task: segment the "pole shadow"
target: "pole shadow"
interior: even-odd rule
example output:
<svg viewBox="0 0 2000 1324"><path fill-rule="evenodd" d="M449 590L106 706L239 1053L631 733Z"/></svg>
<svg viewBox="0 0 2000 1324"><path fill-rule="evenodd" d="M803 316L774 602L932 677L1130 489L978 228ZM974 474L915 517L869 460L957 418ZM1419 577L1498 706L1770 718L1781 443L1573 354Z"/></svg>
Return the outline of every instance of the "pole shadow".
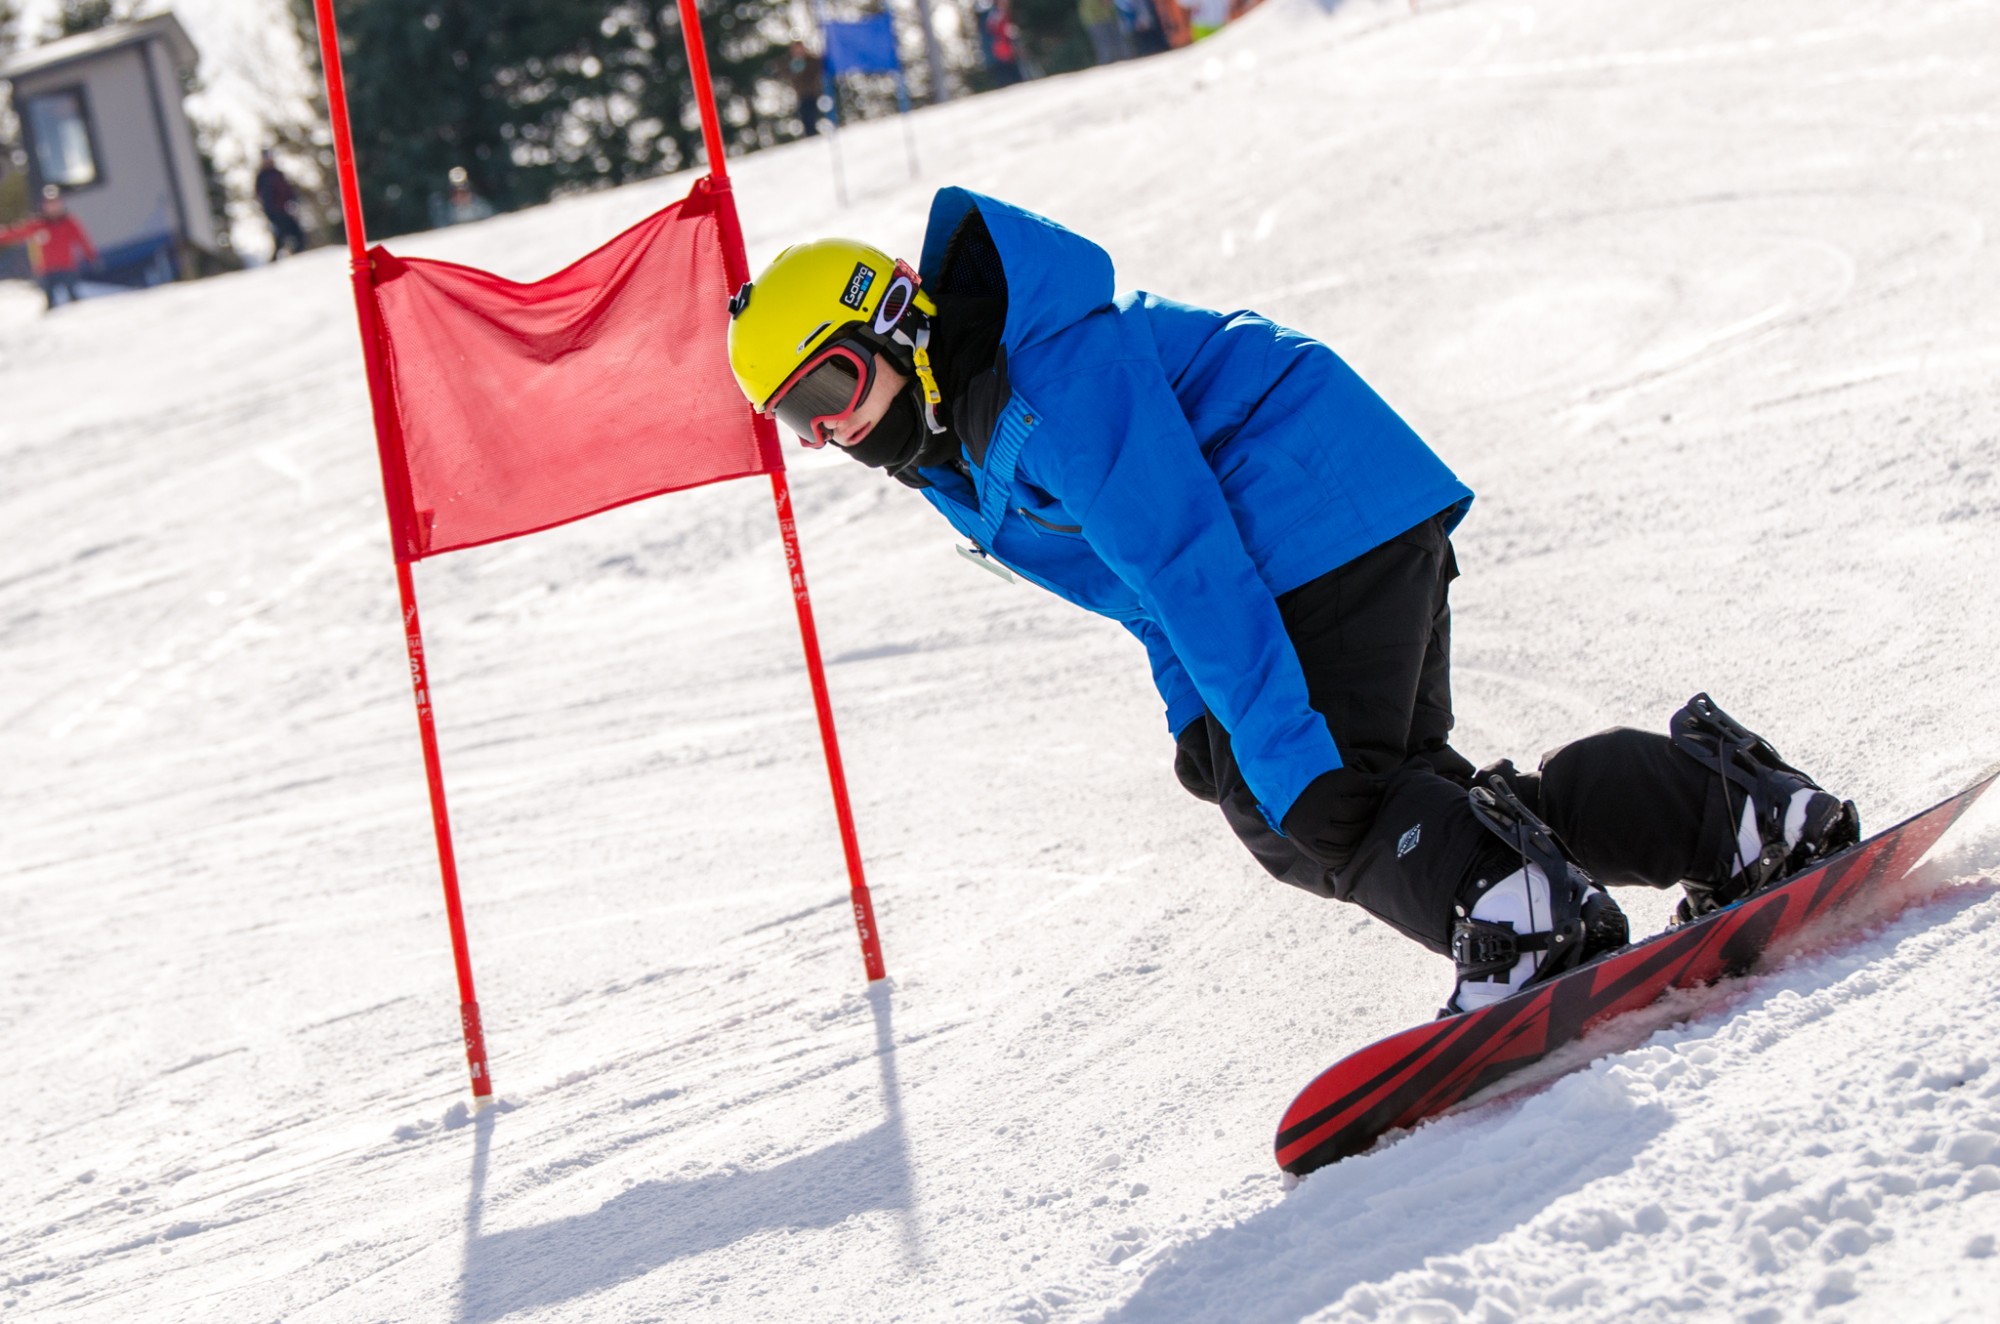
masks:
<svg viewBox="0 0 2000 1324"><path fill-rule="evenodd" d="M914 1268L924 1258L914 1210L914 1182L895 1056L889 989L885 980L869 987L885 1119L867 1132L763 1169L730 1171L689 1180L647 1181L628 1188L593 1211L533 1226L487 1234L482 1227L482 1209L496 1118L490 1109L476 1118L458 1317L462 1324L483 1324L527 1308L555 1304L599 1292L681 1259L726 1247L762 1231L830 1228L860 1214L883 1209L897 1215L903 1259Z"/></svg>

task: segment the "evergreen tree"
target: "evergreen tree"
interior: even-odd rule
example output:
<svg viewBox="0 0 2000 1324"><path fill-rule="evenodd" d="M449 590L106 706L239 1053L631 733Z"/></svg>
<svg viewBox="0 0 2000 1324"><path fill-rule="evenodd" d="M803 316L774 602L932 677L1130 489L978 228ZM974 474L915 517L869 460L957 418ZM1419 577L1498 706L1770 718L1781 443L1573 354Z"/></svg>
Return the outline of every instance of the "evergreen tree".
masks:
<svg viewBox="0 0 2000 1324"><path fill-rule="evenodd" d="M574 6L560 2L537 6L524 0L344 0L337 6L347 87L368 233L380 235L430 227L430 199L444 190L453 167L463 168L475 193L502 209L535 201L532 181L515 167L511 141L551 94L543 73L546 60L575 44L576 34L560 32L554 17ZM528 35L571 37L570 41L545 40L536 54Z"/></svg>
<svg viewBox="0 0 2000 1324"><path fill-rule="evenodd" d="M62 0L46 31L46 39L51 40L97 30L128 17L132 6L130 0Z"/></svg>
<svg viewBox="0 0 2000 1324"><path fill-rule="evenodd" d="M190 115L199 166L204 184L203 203L207 206L217 246L213 253L198 251L188 244L182 249L183 270L202 276L241 269L243 262L235 251L230 223L231 197L226 177L217 169L216 161L222 130L214 121ZM181 91L183 100L204 90L198 69L181 74Z"/></svg>
<svg viewBox="0 0 2000 1324"><path fill-rule="evenodd" d="M19 146L20 135L10 102L11 86L0 83L0 226L25 217L28 210L25 154ZM21 16L19 0L0 0L0 63L4 61L18 45Z"/></svg>
<svg viewBox="0 0 2000 1324"><path fill-rule="evenodd" d="M268 145L292 181L298 195L300 223L311 238L331 243L345 242L340 206L335 157L328 117L323 71L313 0L288 0L291 23L310 80L304 116L280 116L267 125Z"/></svg>
<svg viewBox="0 0 2000 1324"><path fill-rule="evenodd" d="M559 193L619 183L698 164L702 142L675 5L657 0L336 0L363 201L371 235L428 227L454 168L463 169L472 193L501 210L533 204ZM703 24L726 140L732 152L768 145L800 132L789 97L778 80L778 59L793 37L789 0L711 0Z"/></svg>
<svg viewBox="0 0 2000 1324"><path fill-rule="evenodd" d="M1088 37L1078 16L1075 0L1012 0L1011 11L1031 60L1042 73L1052 75L1092 67L1095 59Z"/></svg>

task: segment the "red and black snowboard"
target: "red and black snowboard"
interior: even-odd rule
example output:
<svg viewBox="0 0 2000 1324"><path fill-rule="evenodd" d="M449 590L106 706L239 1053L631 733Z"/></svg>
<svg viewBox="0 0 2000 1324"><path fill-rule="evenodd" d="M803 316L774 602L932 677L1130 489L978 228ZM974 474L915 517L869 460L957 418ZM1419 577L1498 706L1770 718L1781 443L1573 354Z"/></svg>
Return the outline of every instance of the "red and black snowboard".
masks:
<svg viewBox="0 0 2000 1324"><path fill-rule="evenodd" d="M1495 1004L1406 1030L1365 1047L1326 1070L1299 1094L1282 1118L1276 1141L1276 1159L1283 1170L1297 1176L1365 1150L1391 1130L1411 1127L1545 1059L1620 1015L1650 1006L1670 992L1749 973L1774 949L1838 911L1845 922L1867 917L1870 907L1849 905L1866 891L1904 878L1938 839L2000 776L1997 767L1945 801L1748 899L1629 945Z"/></svg>

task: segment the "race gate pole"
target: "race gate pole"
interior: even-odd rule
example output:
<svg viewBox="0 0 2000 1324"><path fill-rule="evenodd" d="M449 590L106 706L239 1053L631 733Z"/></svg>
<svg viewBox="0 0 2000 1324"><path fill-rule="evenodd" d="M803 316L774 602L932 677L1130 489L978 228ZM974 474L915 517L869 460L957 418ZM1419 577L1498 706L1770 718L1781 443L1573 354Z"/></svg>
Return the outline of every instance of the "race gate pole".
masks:
<svg viewBox="0 0 2000 1324"><path fill-rule="evenodd" d="M427 778L432 817L460 998L460 1018L476 1109L491 1101L492 1088L465 927L411 563L417 558L406 469L402 468L398 425L382 347L359 191L332 0L314 0L350 264L350 270L394 550L403 626Z"/></svg>
<svg viewBox="0 0 2000 1324"><path fill-rule="evenodd" d="M772 462L770 474L774 499L850 883L852 908L869 982L879 981L887 976L870 894L867 887L799 545L789 489L774 423L759 415L759 438ZM701 117L711 185L717 197L727 279L736 288L749 278L747 255L728 179L724 147L696 0L678 0L679 14Z"/></svg>

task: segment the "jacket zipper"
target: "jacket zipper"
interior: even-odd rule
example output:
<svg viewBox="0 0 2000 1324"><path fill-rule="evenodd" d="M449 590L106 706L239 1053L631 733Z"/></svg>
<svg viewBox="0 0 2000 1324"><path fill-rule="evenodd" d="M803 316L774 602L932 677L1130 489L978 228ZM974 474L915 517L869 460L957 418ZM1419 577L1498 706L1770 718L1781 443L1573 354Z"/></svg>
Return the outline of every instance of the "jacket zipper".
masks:
<svg viewBox="0 0 2000 1324"><path fill-rule="evenodd" d="M1032 523L1048 531L1073 535L1081 533L1081 525L1069 525L1057 524L1037 516L1025 507L1017 507L1017 512Z"/></svg>

